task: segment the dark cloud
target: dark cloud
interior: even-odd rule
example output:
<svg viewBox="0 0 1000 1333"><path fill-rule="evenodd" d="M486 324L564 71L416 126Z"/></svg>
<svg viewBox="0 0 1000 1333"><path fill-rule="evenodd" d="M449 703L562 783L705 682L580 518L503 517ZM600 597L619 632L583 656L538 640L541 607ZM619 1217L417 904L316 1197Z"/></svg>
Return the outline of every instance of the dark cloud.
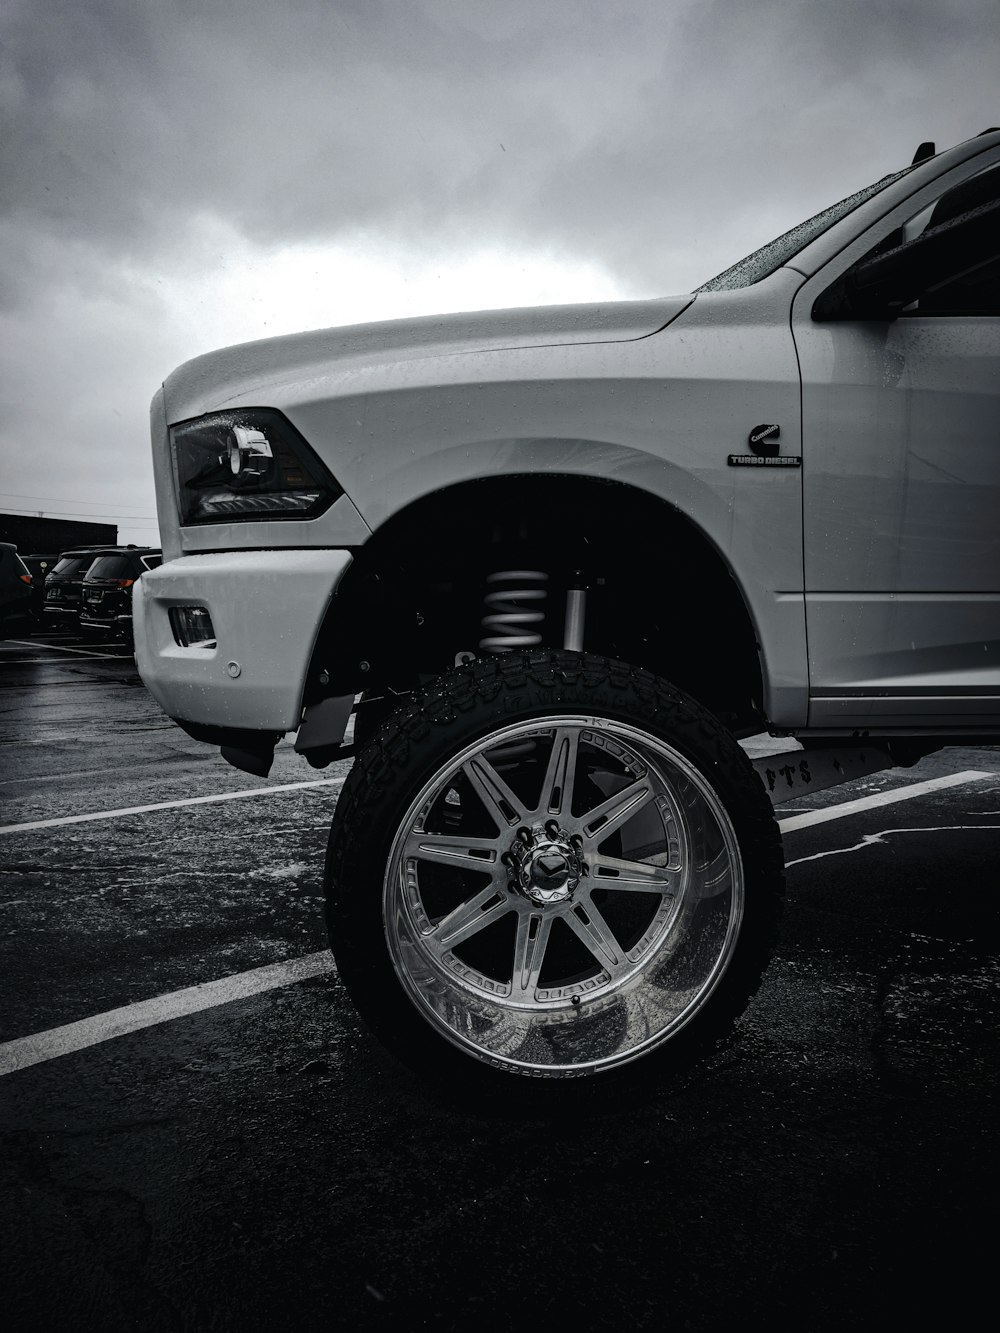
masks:
<svg viewBox="0 0 1000 1333"><path fill-rule="evenodd" d="M491 245L602 264L633 295L651 295L687 288L831 201L908 161L923 138L946 146L997 121L996 78L1000 13L996 0L558 0L76 0L6 0L0 20L0 100L5 124L0 191L5 306L34 346L58 292L67 321L92 320L91 338L100 346L102 310L134 333L115 344L123 382L153 385L170 366L152 363L178 341L157 328L157 289L226 261L212 248L225 226L260 247L364 238L426 257ZM7 411L28 421L33 410L13 380L3 396Z"/></svg>
<svg viewBox="0 0 1000 1333"><path fill-rule="evenodd" d="M489 234L583 250L657 283L657 263L725 210L732 233L776 211L776 199L801 197L809 209L895 165L925 136L955 139L983 128L968 110L995 85L997 5L994 0L814 3L529 3L456 0L285 0L139 0L8 0L3 83L10 131L1 175L7 218L132 257L172 256L200 215L221 215L260 242L327 239L362 228L448 241Z"/></svg>

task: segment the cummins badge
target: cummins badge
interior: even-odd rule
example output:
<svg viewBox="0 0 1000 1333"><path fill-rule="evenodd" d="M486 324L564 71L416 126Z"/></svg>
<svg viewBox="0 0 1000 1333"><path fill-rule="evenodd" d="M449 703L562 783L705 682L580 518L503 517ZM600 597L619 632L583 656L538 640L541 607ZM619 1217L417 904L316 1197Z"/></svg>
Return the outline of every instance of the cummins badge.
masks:
<svg viewBox="0 0 1000 1333"><path fill-rule="evenodd" d="M729 454L727 460L729 466L773 466L796 467L801 465L801 456L780 456L779 451L780 424L776 423L764 423L753 428L748 437L748 443L752 452L748 454Z"/></svg>
<svg viewBox="0 0 1000 1333"><path fill-rule="evenodd" d="M778 454L779 450L778 440L780 436L780 427L778 423L759 425L753 428L748 437L748 443L753 453L759 455L774 456Z"/></svg>

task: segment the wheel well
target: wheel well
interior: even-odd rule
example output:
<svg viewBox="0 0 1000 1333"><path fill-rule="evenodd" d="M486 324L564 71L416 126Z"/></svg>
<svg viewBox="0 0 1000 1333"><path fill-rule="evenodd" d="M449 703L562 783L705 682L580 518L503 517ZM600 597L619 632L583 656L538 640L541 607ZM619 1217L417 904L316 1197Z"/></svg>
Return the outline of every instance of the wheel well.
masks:
<svg viewBox="0 0 1000 1333"><path fill-rule="evenodd" d="M658 498L621 483L577 477L533 474L459 484L414 503L387 522L358 552L330 608L318 638L308 679L306 703L326 693L405 691L451 667L460 651L480 655L487 575L504 570L544 571L548 576L540 633L543 646L563 646L566 588L582 585L587 589L585 650L625 660L666 677L737 727L752 722L761 706L761 671L752 619L728 566L707 538L682 514Z"/></svg>

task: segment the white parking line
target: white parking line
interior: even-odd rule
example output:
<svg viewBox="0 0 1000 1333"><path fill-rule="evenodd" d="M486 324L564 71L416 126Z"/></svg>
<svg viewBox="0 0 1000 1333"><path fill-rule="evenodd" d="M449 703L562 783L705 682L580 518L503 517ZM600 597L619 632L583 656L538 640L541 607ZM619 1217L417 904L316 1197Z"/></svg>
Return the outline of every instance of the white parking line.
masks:
<svg viewBox="0 0 1000 1333"><path fill-rule="evenodd" d="M931 792L984 779L994 775L984 771L968 770L956 774L944 776L909 785L902 788L890 789L864 797L779 820L779 828L784 833L847 816L860 811L887 805L921 796Z"/></svg>
<svg viewBox="0 0 1000 1333"><path fill-rule="evenodd" d="M116 654L95 653L90 649L81 649L28 641L9 639L4 642L36 649L34 650L45 649L52 651L63 652L98 658L115 658ZM15 660L10 664L17 664Z"/></svg>
<svg viewBox="0 0 1000 1333"><path fill-rule="evenodd" d="M271 964L111 1010L99 1015L30 1036L0 1044L0 1076L145 1028L335 970L332 956L324 950L281 963Z"/></svg>
<svg viewBox="0 0 1000 1333"><path fill-rule="evenodd" d="M334 970L333 958L324 950L282 963L269 965L111 1010L67 1025L0 1044L0 1071L2 1075L101 1043L115 1037ZM970 770L882 792L778 821L783 833L952 787L994 776L987 772ZM288 790L298 786L326 785L343 779L316 782L187 800L116 813L131 813L151 809Z"/></svg>
<svg viewBox="0 0 1000 1333"><path fill-rule="evenodd" d="M0 834L15 833L79 823L103 820L186 806L222 802L303 789L342 785L345 780L344 776L334 778L294 783L205 796L193 797L110 810L0 826Z"/></svg>

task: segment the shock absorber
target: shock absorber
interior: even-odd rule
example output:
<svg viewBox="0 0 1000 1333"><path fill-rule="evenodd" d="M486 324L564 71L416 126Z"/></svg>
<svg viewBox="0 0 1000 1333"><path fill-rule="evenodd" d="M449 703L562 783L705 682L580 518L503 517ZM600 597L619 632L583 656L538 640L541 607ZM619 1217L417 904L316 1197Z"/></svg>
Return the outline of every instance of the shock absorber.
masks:
<svg viewBox="0 0 1000 1333"><path fill-rule="evenodd" d="M484 634L479 643L480 652L500 654L541 644L543 638L539 628L546 617L540 606L546 600L548 575L542 571L526 570L505 570L488 575L486 581L488 588L484 600L487 611L481 622Z"/></svg>
<svg viewBox="0 0 1000 1333"><path fill-rule="evenodd" d="M587 588L581 571L574 571L567 589L563 648L578 652L583 651L586 616Z"/></svg>

